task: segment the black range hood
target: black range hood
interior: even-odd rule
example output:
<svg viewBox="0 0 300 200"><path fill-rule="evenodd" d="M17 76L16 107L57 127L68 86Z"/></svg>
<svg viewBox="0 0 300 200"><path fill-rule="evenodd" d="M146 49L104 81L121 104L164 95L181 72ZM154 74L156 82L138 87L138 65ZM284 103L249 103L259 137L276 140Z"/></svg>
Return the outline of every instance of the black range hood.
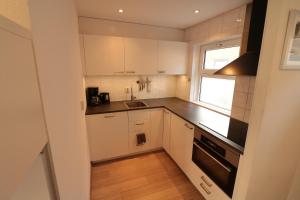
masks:
<svg viewBox="0 0 300 200"><path fill-rule="evenodd" d="M243 75L248 76L255 76L257 72L259 58L262 40L264 28L265 19L267 7L267 0L254 0L252 4L248 4L247 6L245 18L243 35L242 40L241 50L240 52L241 56L225 66L219 70L214 73L217 75L222 75L239 76Z"/></svg>

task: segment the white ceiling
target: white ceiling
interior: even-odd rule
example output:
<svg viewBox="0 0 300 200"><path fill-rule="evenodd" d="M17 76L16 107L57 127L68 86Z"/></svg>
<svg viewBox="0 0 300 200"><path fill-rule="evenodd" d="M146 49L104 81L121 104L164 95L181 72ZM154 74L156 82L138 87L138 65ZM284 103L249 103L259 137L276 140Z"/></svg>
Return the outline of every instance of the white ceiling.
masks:
<svg viewBox="0 0 300 200"><path fill-rule="evenodd" d="M186 28L200 22L240 6L251 1L252 0L76 0L77 5L80 16L109 19L114 20L137 23L160 26L178 28ZM125 9L123 14L118 13L119 8ZM197 9L201 11L197 15L193 11Z"/></svg>

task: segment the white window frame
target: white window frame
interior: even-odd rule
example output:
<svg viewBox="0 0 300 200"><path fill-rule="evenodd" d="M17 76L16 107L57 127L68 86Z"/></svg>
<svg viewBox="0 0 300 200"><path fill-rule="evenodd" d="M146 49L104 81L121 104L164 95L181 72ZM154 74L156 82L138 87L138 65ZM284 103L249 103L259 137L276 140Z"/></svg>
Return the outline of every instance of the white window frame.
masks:
<svg viewBox="0 0 300 200"><path fill-rule="evenodd" d="M242 45L241 44L241 39L240 38L218 42L208 44L201 46L200 47L200 57L198 69L197 79L195 89L196 90L194 94L194 102L202 106L207 108L221 113L226 115L230 115L232 110L228 110L208 103L202 102L200 100L201 89L201 85L202 77L215 78L226 79L231 80L235 80L235 76L232 76L214 75L214 73L219 70L211 69L204 69L204 62L205 52L208 50L212 50L216 49L233 47Z"/></svg>

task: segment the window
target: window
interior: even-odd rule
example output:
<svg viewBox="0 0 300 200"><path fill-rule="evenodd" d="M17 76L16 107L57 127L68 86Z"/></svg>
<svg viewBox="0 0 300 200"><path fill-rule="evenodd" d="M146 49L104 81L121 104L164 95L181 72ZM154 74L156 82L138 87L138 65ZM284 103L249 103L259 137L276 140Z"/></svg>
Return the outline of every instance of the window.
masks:
<svg viewBox="0 0 300 200"><path fill-rule="evenodd" d="M233 95L235 80L206 77L202 77L201 83L200 96L200 102L202 102L228 110L231 110Z"/></svg>
<svg viewBox="0 0 300 200"><path fill-rule="evenodd" d="M214 75L214 71L215 72L223 67L235 59L239 56L240 46L238 40L233 40L215 44L213 44L201 47L200 55L202 59L201 58L200 69L198 87L198 91L196 94L196 101L205 106L216 110L220 110L228 113L231 109L233 97L235 82L234 77L224 76L218 76Z"/></svg>
<svg viewBox="0 0 300 200"><path fill-rule="evenodd" d="M205 51L204 65L204 69L213 69L217 70L221 68L235 59L239 56L240 47L238 46L234 47L230 47L218 49L208 50Z"/></svg>

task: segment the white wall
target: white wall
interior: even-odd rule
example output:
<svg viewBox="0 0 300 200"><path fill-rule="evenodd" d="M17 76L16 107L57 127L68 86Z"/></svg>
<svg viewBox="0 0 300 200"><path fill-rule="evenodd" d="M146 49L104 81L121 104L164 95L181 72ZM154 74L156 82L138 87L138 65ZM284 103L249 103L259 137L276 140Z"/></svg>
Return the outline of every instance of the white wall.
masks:
<svg viewBox="0 0 300 200"><path fill-rule="evenodd" d="M101 92L109 92L111 100L112 101L130 100L130 93L126 93L125 88L129 88L132 87L134 95L138 99L156 98L173 97L176 95L176 76L162 76L156 75L158 76L148 76L151 81L151 89L148 93L146 87L143 91L139 91L138 85L136 82L141 77L137 76L112 76L90 77L86 77L85 81L86 87L90 87L94 86L99 87ZM140 76L145 80L146 80L146 76Z"/></svg>
<svg viewBox="0 0 300 200"><path fill-rule="evenodd" d="M200 56L200 50L201 46L207 44L219 41L226 40L234 38L240 38L242 34L246 9L246 5L240 7L227 12L186 29L185 32L185 39L189 44L190 48L189 49L190 58L189 65L189 74L186 76L179 76L177 79L177 97L187 100L193 100L193 94L195 93L193 84L198 84L199 81L196 77L199 72L198 71L199 66L200 62L199 58ZM255 82L255 77L250 77L240 76L236 77L236 81L231 114L231 116L242 121L248 122L251 109L253 93ZM241 22L237 22L236 19L241 19Z"/></svg>
<svg viewBox="0 0 300 200"><path fill-rule="evenodd" d="M298 165L296 173L294 175L294 180L291 187L290 188L289 194L288 196L288 200L292 200L299 199L300 195L300 189L299 191L300 185L300 161L298 161Z"/></svg>
<svg viewBox="0 0 300 200"><path fill-rule="evenodd" d="M299 172L296 171L299 167L300 137L299 133L300 127L299 118L300 120L300 92L299 88L300 82L300 71L280 70L280 64L281 56L284 43L285 32L287 25L289 10L294 9L300 10L300 0L283 0L281 1L269 1L264 35L255 89L254 93L253 108L251 112L249 127L244 156L241 161L237 179L237 188L234 199L259 200L278 200L287 199L290 192L290 199L300 199L299 192L299 187L296 189L291 186L299 184Z"/></svg>
<svg viewBox="0 0 300 200"><path fill-rule="evenodd" d="M229 38L241 35L243 28L244 16L245 18L246 5L237 8L220 15L190 27L185 30L185 41L202 44L204 43L208 43L220 40L224 40L224 38ZM241 22L237 22L236 19L241 19Z"/></svg>
<svg viewBox="0 0 300 200"><path fill-rule="evenodd" d="M56 175L58 190L61 200L85 200L89 199L90 183L90 167L86 133L84 121L84 112L81 110L80 101L83 101L82 96L82 88L81 65L79 42L78 25L76 9L72 0L30 0L29 4L32 26L32 31L37 60L38 70L49 138L51 151L53 159L54 170Z"/></svg>
<svg viewBox="0 0 300 200"><path fill-rule="evenodd" d="M13 21L23 27L29 30L30 28L30 20L28 8L28 0L0 0L0 14Z"/></svg>
<svg viewBox="0 0 300 200"><path fill-rule="evenodd" d="M46 164L44 160L45 159L43 154L39 154L39 155L33 163L28 172L22 181L18 186L16 190L13 194L10 200L54 200L54 197L52 193L51 182L51 180L49 180L49 176L47 170L48 166Z"/></svg>
<svg viewBox="0 0 300 200"><path fill-rule="evenodd" d="M131 37L144 38L161 40L165 40L184 41L184 30L179 29L154 26L140 24L115 21L109 20L89 18L83 17L79 17L79 27L80 33L93 34L106 35L126 37Z"/></svg>

